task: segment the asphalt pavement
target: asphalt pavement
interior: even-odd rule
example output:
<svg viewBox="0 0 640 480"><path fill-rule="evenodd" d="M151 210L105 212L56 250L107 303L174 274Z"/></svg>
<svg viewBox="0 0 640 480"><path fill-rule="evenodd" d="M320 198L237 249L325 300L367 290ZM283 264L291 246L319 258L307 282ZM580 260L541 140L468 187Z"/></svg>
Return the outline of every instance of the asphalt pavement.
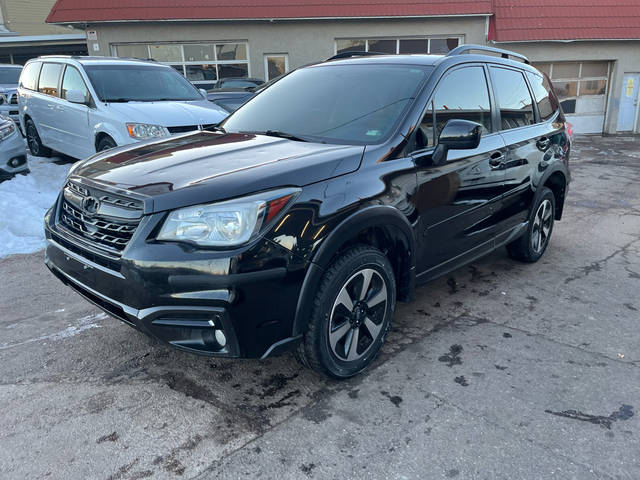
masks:
<svg viewBox="0 0 640 480"><path fill-rule="evenodd" d="M55 279L44 266L41 253L0 258L0 479L98 479L329 478L352 479L640 479L640 138L582 137L575 142L571 161L573 178L562 221L556 223L548 251L538 264L526 265L510 260L502 250L419 289L415 302L399 305L388 341L373 367L356 378L341 382L328 380L300 367L290 354L265 360L226 360L197 357L165 347L97 310Z"/></svg>

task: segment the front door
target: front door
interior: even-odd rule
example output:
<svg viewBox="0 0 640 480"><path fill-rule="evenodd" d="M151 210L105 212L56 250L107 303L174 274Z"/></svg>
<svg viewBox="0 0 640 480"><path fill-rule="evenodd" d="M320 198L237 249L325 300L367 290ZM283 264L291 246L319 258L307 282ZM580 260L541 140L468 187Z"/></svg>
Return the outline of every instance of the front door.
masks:
<svg viewBox="0 0 640 480"><path fill-rule="evenodd" d="M425 147L412 154L417 167L418 190L413 200L420 215L419 250L417 261L419 280L425 281L487 252L493 248L497 216L500 207L505 175L502 164L506 151L503 139L493 128L489 94L484 69L481 65L457 68L446 73L438 84L432 99L416 134L418 147ZM479 146L472 150L449 150L446 162L440 165L430 165L429 161L439 134L446 122L452 119L461 119L473 121L483 126L482 137Z"/></svg>
<svg viewBox="0 0 640 480"><path fill-rule="evenodd" d="M640 89L640 74L625 74L623 78L623 83L622 87L618 121L617 126L617 131L626 132L624 131L634 132L637 127L638 107L638 100Z"/></svg>
<svg viewBox="0 0 640 480"><path fill-rule="evenodd" d="M59 122L59 132L62 142L63 152L78 159L83 159L95 153L94 136L92 129L89 124L89 118L91 95L78 69L68 64L65 69L61 86L60 97L57 101L56 112ZM71 90L76 90L84 93L85 104L70 103L66 98L66 93Z"/></svg>

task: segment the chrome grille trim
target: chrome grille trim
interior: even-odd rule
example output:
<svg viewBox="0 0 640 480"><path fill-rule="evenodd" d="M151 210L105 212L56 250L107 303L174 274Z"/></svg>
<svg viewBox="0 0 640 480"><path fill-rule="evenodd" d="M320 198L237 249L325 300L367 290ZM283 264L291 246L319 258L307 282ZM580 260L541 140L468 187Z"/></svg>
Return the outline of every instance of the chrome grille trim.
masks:
<svg viewBox="0 0 640 480"><path fill-rule="evenodd" d="M125 198L74 182L68 181L63 191L59 213L58 224L73 235L69 239L78 239L111 255L119 256L127 245L135 232L141 219L143 206L142 202ZM99 199L98 208L90 212L86 210L85 201L87 199Z"/></svg>

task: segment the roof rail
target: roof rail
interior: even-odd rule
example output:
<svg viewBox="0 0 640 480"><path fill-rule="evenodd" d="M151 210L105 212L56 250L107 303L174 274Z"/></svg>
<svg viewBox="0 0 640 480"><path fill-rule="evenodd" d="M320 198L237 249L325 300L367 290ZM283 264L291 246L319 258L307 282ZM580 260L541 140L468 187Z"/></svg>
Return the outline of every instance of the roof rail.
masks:
<svg viewBox="0 0 640 480"><path fill-rule="evenodd" d="M446 56L452 56L462 54L471 51L482 51L500 54L502 58L506 58L513 57L521 59L525 64L531 64L527 57L521 54L517 53L511 51L498 48L474 44L464 44L466 45L461 45L451 50Z"/></svg>
<svg viewBox="0 0 640 480"><path fill-rule="evenodd" d="M382 52L364 51L346 51L337 54L325 60L326 61L349 58L354 57L361 57L379 55L388 55Z"/></svg>

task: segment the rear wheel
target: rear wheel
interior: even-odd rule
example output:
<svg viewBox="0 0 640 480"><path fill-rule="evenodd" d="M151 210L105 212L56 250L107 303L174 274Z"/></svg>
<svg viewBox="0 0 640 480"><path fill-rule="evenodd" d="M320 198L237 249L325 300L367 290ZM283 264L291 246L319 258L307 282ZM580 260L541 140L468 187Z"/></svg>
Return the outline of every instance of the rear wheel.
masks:
<svg viewBox="0 0 640 480"><path fill-rule="evenodd" d="M100 152L114 148L118 145L116 143L111 137L107 136L103 136L98 143L97 148L97 152Z"/></svg>
<svg viewBox="0 0 640 480"><path fill-rule="evenodd" d="M513 258L524 262L533 263L540 259L544 253L549 243L554 224L555 198L553 193L549 188L543 187L542 191L536 204L532 211L526 233L521 237L507 246L508 253Z"/></svg>
<svg viewBox="0 0 640 480"><path fill-rule="evenodd" d="M360 372L372 362L385 340L395 309L396 295L394 274L389 261L382 252L372 247L359 246L350 249L341 255L326 271L314 299L312 312L307 331L302 342L298 347L297 356L304 365L335 378L347 378Z"/></svg>
<svg viewBox="0 0 640 480"><path fill-rule="evenodd" d="M34 123L31 119L27 119L26 124L26 137L30 153L34 156L39 157L50 157L52 153L50 149L42 144L41 140Z"/></svg>

